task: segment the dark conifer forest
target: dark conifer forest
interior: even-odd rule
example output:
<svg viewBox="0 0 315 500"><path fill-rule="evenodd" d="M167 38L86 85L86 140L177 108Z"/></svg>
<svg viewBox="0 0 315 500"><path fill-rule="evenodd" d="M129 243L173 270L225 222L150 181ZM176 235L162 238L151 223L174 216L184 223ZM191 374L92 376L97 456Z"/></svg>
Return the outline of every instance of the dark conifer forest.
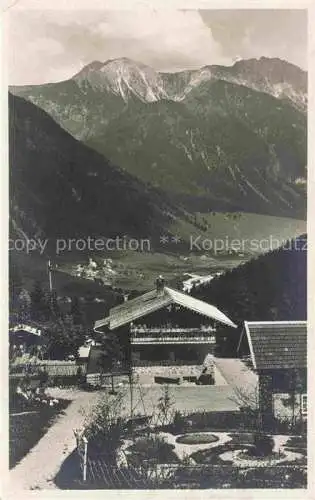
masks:
<svg viewBox="0 0 315 500"><path fill-rule="evenodd" d="M235 322L240 324L244 321L293 320L305 320L307 315L307 288L306 284L307 270L307 236L303 235L298 238L288 242L283 247L261 256L227 272L222 276L214 279L208 284L191 292L195 297L218 306Z"/></svg>

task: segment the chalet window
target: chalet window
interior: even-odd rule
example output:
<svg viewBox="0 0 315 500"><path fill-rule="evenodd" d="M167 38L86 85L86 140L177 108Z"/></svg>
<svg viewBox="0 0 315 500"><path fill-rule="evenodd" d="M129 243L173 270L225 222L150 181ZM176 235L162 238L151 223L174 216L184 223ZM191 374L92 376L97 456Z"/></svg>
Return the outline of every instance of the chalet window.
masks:
<svg viewBox="0 0 315 500"><path fill-rule="evenodd" d="M301 400L301 411L302 415L307 415L307 394L303 394Z"/></svg>

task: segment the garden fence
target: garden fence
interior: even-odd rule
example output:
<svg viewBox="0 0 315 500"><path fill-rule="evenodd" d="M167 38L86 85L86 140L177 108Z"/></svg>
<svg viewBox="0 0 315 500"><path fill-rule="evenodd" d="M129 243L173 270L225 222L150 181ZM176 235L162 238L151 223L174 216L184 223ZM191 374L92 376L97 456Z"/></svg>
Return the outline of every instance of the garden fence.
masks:
<svg viewBox="0 0 315 500"><path fill-rule="evenodd" d="M214 465L202 464L188 465L181 463L160 464L149 461L143 461L141 466L133 466L124 453L124 461L119 466L109 463L107 455L89 456L88 440L79 432L75 432L77 443L77 450L80 466L80 482L82 487L102 489L143 489L206 488L307 488L307 466L294 464L290 465L279 465L263 463L259 466L251 465L239 467L235 465L225 464Z"/></svg>
<svg viewBox="0 0 315 500"><path fill-rule="evenodd" d="M34 364L24 364L14 365L10 366L10 374L23 375L27 373L32 374L33 371L34 375L38 369L45 369L45 370L49 376L67 376L76 375L78 370L79 365L74 362L41 362ZM80 365L82 375L86 373L86 365Z"/></svg>
<svg viewBox="0 0 315 500"><path fill-rule="evenodd" d="M86 372L86 366L73 363L52 363L48 362L46 363L40 363L32 365L17 365L10 368L10 373L9 377L10 381L10 386L13 391L15 387L24 380L33 381L35 382L40 380L39 369L45 368L48 377L46 383L48 387L71 387L76 386L85 378Z"/></svg>

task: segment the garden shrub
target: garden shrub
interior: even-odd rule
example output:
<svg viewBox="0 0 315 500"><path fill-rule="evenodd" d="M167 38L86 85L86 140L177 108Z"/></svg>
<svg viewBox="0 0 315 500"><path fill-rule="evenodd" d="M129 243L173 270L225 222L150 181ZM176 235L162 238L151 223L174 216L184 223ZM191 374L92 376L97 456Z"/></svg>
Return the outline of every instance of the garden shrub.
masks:
<svg viewBox="0 0 315 500"><path fill-rule="evenodd" d="M134 466L139 466L143 465L145 461L149 461L154 462L159 464L176 463L180 462L178 458L174 451L175 446L168 443L161 437L156 435L153 435L141 438L140 438L132 445L128 449L130 461Z"/></svg>
<svg viewBox="0 0 315 500"><path fill-rule="evenodd" d="M238 411L201 411L185 415L183 418L185 422L185 429L200 431L216 431L242 430L245 428L249 430L253 430L257 428L256 416L253 414L248 416Z"/></svg>
<svg viewBox="0 0 315 500"><path fill-rule="evenodd" d="M304 449L308 448L307 447L307 437L306 435L303 435L299 436L293 436L288 439L285 446L288 447Z"/></svg>
<svg viewBox="0 0 315 500"><path fill-rule="evenodd" d="M221 460L220 455L228 451L236 451L241 449L249 449L250 445L247 446L243 444L241 448L239 444L234 444L229 442L222 445L219 445L212 448L198 451L189 456L198 464L207 465L217 465L221 464L226 465L230 462Z"/></svg>
<svg viewBox="0 0 315 500"><path fill-rule="evenodd" d="M240 433L230 433L229 435L232 439L233 440L229 442L232 444L239 444L243 445L244 444L246 445L253 444L253 433L251 432L242 432Z"/></svg>
<svg viewBox="0 0 315 500"><path fill-rule="evenodd" d="M172 428L173 428L173 432L176 434L183 432L187 426L186 427L186 422L184 417L183 416L180 411L176 410L174 414Z"/></svg>
<svg viewBox="0 0 315 500"><path fill-rule="evenodd" d="M123 399L124 396L121 392L116 397L112 398L106 397L104 393L86 416L84 427L84 434L88 441L89 455L95 455L102 454L107 456L108 462L115 462L117 450L121 444L126 431L126 418L121 418Z"/></svg>
<svg viewBox="0 0 315 500"><path fill-rule="evenodd" d="M307 430L307 421L302 420L299 418L292 422L292 418L288 417L284 417L280 418L279 417L275 419L275 426L274 431L280 434L282 433L285 434L289 433L294 434L305 434L306 436Z"/></svg>
<svg viewBox="0 0 315 500"><path fill-rule="evenodd" d="M289 438L285 445L285 450L299 453L304 456L301 460L303 463L306 459L307 453L307 436L304 434L300 436L293 436Z"/></svg>
<svg viewBox="0 0 315 500"><path fill-rule="evenodd" d="M215 384L215 380L212 374L201 374L196 383L198 385L213 385Z"/></svg>
<svg viewBox="0 0 315 500"><path fill-rule="evenodd" d="M253 438L253 442L254 446L251 451L252 451L253 455L262 457L267 456L272 454L274 446L274 442L273 438L265 434L259 432L254 434Z"/></svg>
<svg viewBox="0 0 315 500"><path fill-rule="evenodd" d="M79 379L78 379L77 375L49 375L48 379L47 384L50 387L73 387L78 385L78 383Z"/></svg>

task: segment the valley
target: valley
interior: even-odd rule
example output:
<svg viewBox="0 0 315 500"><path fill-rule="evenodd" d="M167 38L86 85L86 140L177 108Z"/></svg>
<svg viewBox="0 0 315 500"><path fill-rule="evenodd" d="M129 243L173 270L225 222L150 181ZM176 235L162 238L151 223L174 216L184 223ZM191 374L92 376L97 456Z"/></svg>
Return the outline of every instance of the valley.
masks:
<svg viewBox="0 0 315 500"><path fill-rule="evenodd" d="M175 73L160 73L147 66L126 58L115 59L106 62L94 61L67 81L36 86L12 87L10 91L43 109L64 129L76 138L103 155L109 161L147 186L156 190L186 210L205 212L209 210L251 212L304 219L306 214L306 149L306 90L307 74L299 68L279 59L263 58L239 61L230 67L206 66L198 70Z"/></svg>
<svg viewBox="0 0 315 500"><path fill-rule="evenodd" d="M306 228L306 73L283 60L266 58L238 62L231 67L208 66L198 70L166 74L125 58L103 62L96 61L88 65L66 82L10 88L10 235L13 240L39 238L48 242L43 255L24 255L20 252L11 252L12 261L20 270L25 287L30 289L35 279L47 287L47 260L51 259L54 269L54 286L59 296L94 296L100 302L116 295L150 289L157 275L162 274L168 282L181 288L188 275L210 276L223 273L304 233ZM77 241L86 238L98 238L105 242L118 237L127 242L145 239L148 243L144 251L134 251L130 248L82 251L65 246L65 251L56 252L56 240L61 239ZM97 272L88 276L89 258L96 262ZM104 269L103 260L111 262Z"/></svg>
<svg viewBox="0 0 315 500"><path fill-rule="evenodd" d="M37 490L98 491L180 489L184 491L307 489L309 412L307 370L309 326L307 310L308 108L308 9L207 9L206 5L187 9L110 8L84 1L31 8L15 0L6 10L6 40L8 44L8 166L9 193L8 234L8 312L6 349L8 354L9 495Z"/></svg>
<svg viewBox="0 0 315 500"><path fill-rule="evenodd" d="M142 291L151 288L157 275L162 274L168 282L181 288L187 272L204 276L219 272L223 272L282 245L287 241L306 232L306 222L302 220L274 217L255 214L216 214L198 214L196 224L207 221L208 228L202 231L197 227L182 220L170 226L171 233L177 235L179 241L157 242L157 246L146 252L128 251L107 251L63 252L58 255L52 253L41 255L37 252L31 252L30 256L22 252L11 252L13 262L21 270L26 288L30 288L34 279L41 281L45 289L48 283L47 266L48 258L51 258L55 271L54 276L54 286L59 295L83 295L93 293L99 298L107 294L109 289L119 289L125 292ZM97 264L97 272L80 277L78 266L86 271L89 267L89 258ZM190 250L190 237L196 245ZM98 282L94 278L102 280L105 286ZM210 241L213 247L207 251ZM206 249L202 248L204 241Z"/></svg>

